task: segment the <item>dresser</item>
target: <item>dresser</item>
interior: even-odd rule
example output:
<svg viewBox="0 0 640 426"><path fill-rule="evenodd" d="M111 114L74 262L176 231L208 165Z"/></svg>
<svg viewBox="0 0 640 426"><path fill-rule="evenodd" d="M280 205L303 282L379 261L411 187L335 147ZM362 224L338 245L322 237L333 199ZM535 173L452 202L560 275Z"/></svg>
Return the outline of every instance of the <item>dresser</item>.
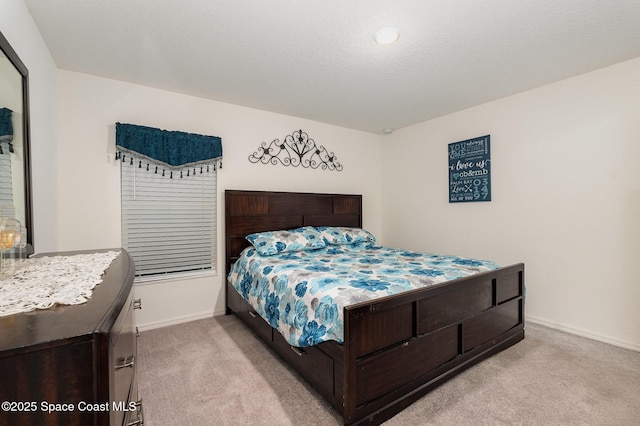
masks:
<svg viewBox="0 0 640 426"><path fill-rule="evenodd" d="M121 252L102 275L103 281L94 288L92 295L86 303L66 306L58 305L48 309L0 317L0 425L94 425L115 426L143 424L141 403L138 396L136 377L137 333L133 318L134 303L133 294L134 264L129 254L124 249L112 249ZM48 256L93 253L97 251L49 253Z"/></svg>

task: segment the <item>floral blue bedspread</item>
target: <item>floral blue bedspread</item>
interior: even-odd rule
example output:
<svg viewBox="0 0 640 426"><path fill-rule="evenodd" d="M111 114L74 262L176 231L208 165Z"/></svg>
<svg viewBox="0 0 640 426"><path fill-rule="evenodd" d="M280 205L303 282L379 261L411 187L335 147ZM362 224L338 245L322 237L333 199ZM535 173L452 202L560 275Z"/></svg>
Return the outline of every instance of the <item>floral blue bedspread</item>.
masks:
<svg viewBox="0 0 640 426"><path fill-rule="evenodd" d="M343 341L343 307L463 277L480 272L497 269L499 265L490 261L415 252L378 246L367 242L350 245L332 245L314 250L287 252L263 257L252 247L246 248L233 266L228 278L234 287L270 325L279 331L291 345L301 347L311 346L327 340Z"/></svg>

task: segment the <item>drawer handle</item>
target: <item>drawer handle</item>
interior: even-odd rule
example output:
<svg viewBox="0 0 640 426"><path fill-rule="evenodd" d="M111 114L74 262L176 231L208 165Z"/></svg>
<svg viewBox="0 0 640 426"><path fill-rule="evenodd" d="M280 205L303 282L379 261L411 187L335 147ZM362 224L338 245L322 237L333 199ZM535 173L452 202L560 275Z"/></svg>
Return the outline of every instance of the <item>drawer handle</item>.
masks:
<svg viewBox="0 0 640 426"><path fill-rule="evenodd" d="M133 368L134 366L135 361L135 357L133 354L132 356L126 357L122 362L122 364L118 365L115 366L115 370L118 370L124 368Z"/></svg>
<svg viewBox="0 0 640 426"><path fill-rule="evenodd" d="M142 399L137 400L135 403L137 411L137 418L133 421L126 424L126 426L142 426L144 423L144 418L142 404Z"/></svg>
<svg viewBox="0 0 640 426"><path fill-rule="evenodd" d="M138 299L134 299L133 302L133 308L134 310L138 309L141 310L142 308L142 303L140 298Z"/></svg>
<svg viewBox="0 0 640 426"><path fill-rule="evenodd" d="M303 349L298 347L290 346L291 350L297 355L301 357L305 355L306 355L306 353Z"/></svg>
<svg viewBox="0 0 640 426"><path fill-rule="evenodd" d="M258 316L257 312L253 311L249 311L249 315L254 318L257 318Z"/></svg>

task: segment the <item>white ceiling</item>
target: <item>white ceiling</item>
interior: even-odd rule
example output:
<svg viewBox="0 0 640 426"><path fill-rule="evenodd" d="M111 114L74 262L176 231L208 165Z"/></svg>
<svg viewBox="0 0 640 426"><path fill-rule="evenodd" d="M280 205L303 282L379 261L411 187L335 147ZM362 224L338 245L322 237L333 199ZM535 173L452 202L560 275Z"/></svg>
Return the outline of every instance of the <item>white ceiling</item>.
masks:
<svg viewBox="0 0 640 426"><path fill-rule="evenodd" d="M396 129L640 56L640 0L197 0L25 0L59 68L110 78L381 134L383 128ZM374 32L385 25L400 28L400 38L394 45L377 45L373 39Z"/></svg>

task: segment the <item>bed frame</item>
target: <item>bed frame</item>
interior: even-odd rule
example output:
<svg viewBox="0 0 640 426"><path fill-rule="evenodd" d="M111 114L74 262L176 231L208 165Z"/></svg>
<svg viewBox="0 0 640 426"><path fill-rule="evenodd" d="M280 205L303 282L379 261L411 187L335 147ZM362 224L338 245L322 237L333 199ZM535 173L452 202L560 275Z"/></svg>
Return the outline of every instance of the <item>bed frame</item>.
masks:
<svg viewBox="0 0 640 426"><path fill-rule="evenodd" d="M226 293L227 314L233 312L301 375L342 415L345 424L382 423L440 384L467 368L524 339L524 264L517 264L508 267L344 308L344 345L330 340L313 347L299 348L290 346L281 335L257 314L228 282ZM244 238L248 233L308 226L341 226L362 227L362 196L353 195L226 190L225 195L226 273L248 243Z"/></svg>

